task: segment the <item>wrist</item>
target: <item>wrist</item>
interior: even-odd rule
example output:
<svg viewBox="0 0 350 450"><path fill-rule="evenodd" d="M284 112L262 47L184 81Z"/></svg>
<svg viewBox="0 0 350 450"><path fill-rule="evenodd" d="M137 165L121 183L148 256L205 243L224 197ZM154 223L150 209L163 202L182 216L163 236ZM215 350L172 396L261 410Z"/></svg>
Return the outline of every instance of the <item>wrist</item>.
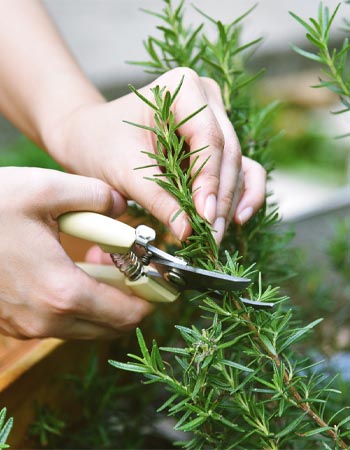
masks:
<svg viewBox="0 0 350 450"><path fill-rule="evenodd" d="M83 97L77 98L62 106L52 114L44 117L40 122L39 128L40 132L40 144L47 152L54 159L63 167L72 172L76 173L80 173L84 172L84 168L80 167L83 158L79 148L74 144L74 136L77 128L81 128L80 122L85 112L97 106L105 103L105 100L99 92L95 91ZM85 133L89 133L88 129Z"/></svg>

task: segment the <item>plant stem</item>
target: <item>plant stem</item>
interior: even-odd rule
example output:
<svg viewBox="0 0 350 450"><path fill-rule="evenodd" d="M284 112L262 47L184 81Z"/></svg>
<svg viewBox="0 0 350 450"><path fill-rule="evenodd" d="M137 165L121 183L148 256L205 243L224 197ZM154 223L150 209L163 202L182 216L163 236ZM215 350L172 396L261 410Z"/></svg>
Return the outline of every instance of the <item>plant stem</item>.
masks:
<svg viewBox="0 0 350 450"><path fill-rule="evenodd" d="M283 369L283 378L285 385L288 389L287 392L291 392L293 398L296 402L293 401L293 405L299 408L305 412L315 423L321 427L329 427L329 425L314 411L310 405L302 400L302 396L300 394L294 386L290 386L290 381L288 369L285 366ZM258 340L260 347L262 347L266 353L275 363L278 368L281 368L282 363L282 359L277 355L272 354L269 350L266 345L259 337L259 333L256 327L252 322L248 313L243 313L242 317L244 318L248 327L255 335L256 340ZM337 434L333 429L330 429L325 432L343 449L348 449L349 447ZM234 301L236 307L239 311L243 311L241 304L236 298Z"/></svg>
<svg viewBox="0 0 350 450"><path fill-rule="evenodd" d="M323 46L323 54L325 63L329 68L334 79L340 88L344 96L348 97L350 96L350 92L343 79L336 67L332 58L329 51L328 45L325 43Z"/></svg>

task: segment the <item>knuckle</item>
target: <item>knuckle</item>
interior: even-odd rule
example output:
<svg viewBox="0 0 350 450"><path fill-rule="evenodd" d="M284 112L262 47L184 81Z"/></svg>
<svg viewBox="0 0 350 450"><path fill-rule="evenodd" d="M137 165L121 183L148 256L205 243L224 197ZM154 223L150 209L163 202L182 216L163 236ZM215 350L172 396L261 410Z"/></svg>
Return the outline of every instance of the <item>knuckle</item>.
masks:
<svg viewBox="0 0 350 450"><path fill-rule="evenodd" d="M23 195L21 197L23 207L28 203L28 198L34 198L38 199L38 204L41 204L41 199L45 199L54 197L57 195L57 191L56 186L59 185L55 183L55 174L54 172L51 179L45 176L46 174L39 169L35 168L34 170L29 170L26 175L26 181L27 185L25 190L22 191Z"/></svg>
<svg viewBox="0 0 350 450"><path fill-rule="evenodd" d="M162 203L158 197L156 196L153 197L153 198L149 200L148 210L150 214L154 216L161 208L160 208Z"/></svg>
<svg viewBox="0 0 350 450"><path fill-rule="evenodd" d="M102 211L109 212L112 208L113 204L113 200L110 187L102 181L98 180L94 180L92 187L93 196L93 203L97 210Z"/></svg>
<svg viewBox="0 0 350 450"><path fill-rule="evenodd" d="M236 150L231 152L228 155L230 167L232 164L238 171L241 169L242 165L242 154L240 148Z"/></svg>
<svg viewBox="0 0 350 450"><path fill-rule="evenodd" d="M171 72L175 77L179 78L184 77L185 80L191 80L197 82L199 81L199 77L195 70L191 69L192 68L185 67L179 66L181 67L177 67L171 70Z"/></svg>
<svg viewBox="0 0 350 450"><path fill-rule="evenodd" d="M18 340L25 340L32 339L21 332L17 330L15 330L9 334L7 332L6 336L9 336ZM3 330L0 331L3 332Z"/></svg>
<svg viewBox="0 0 350 450"><path fill-rule="evenodd" d="M50 336L50 325L48 321L40 318L34 318L36 320L28 321L23 325L17 327L17 334L20 339L30 339L45 338Z"/></svg>
<svg viewBox="0 0 350 450"><path fill-rule="evenodd" d="M126 332L132 331L133 330L138 326L140 325L143 320L149 313L149 308L143 306L144 301L142 304L137 305L128 315L125 320L124 323L121 328L121 331ZM136 300L135 298L135 302L136 304Z"/></svg>
<svg viewBox="0 0 350 450"><path fill-rule="evenodd" d="M73 284L69 285L68 283L63 283L55 288L51 285L50 295L47 301L47 306L52 314L56 316L63 316L71 314L76 311L77 300L79 291L75 288Z"/></svg>
<svg viewBox="0 0 350 450"><path fill-rule="evenodd" d="M0 331L2 335L11 337L17 339L23 340L28 339L28 338L25 333L23 327L22 327L17 323L9 318L5 320L7 321L1 320L0 323L1 323L0 327Z"/></svg>
<svg viewBox="0 0 350 450"><path fill-rule="evenodd" d="M220 183L220 178L218 174L212 173L206 173L205 176L206 184L207 186L211 186L214 191L217 191Z"/></svg>
<svg viewBox="0 0 350 450"><path fill-rule="evenodd" d="M148 210L152 215L157 217L160 213L165 216L167 216L171 205L168 197L161 194L157 195L154 195L149 201ZM171 220L171 216L170 215L169 221Z"/></svg>
<svg viewBox="0 0 350 450"><path fill-rule="evenodd" d="M266 181L267 173L266 169L259 163L256 161L252 160L251 165L252 163L252 170L253 168L255 178L260 180L263 182L265 182Z"/></svg>
<svg viewBox="0 0 350 450"><path fill-rule="evenodd" d="M214 174L216 173L209 172L209 170L204 167L201 172L199 176L194 180L193 187L194 192L193 197L195 199L199 196L205 182L205 187L206 191L216 193L218 192L220 184L220 179L219 174Z"/></svg>
<svg viewBox="0 0 350 450"><path fill-rule="evenodd" d="M32 312L34 311L28 311L21 314L6 317L6 321L2 321L1 331L4 331L6 335L14 337L14 338L24 340L38 338L48 337L50 328L48 322L47 315L42 313L42 311L38 314Z"/></svg>
<svg viewBox="0 0 350 450"><path fill-rule="evenodd" d="M260 164L258 163L257 162L258 166L258 171L259 171L262 178L266 179L267 173L266 169Z"/></svg>
<svg viewBox="0 0 350 450"><path fill-rule="evenodd" d="M212 91L215 95L216 96L220 98L222 97L221 94L221 89L218 83L213 79L209 77L201 77L202 82L203 82L208 89Z"/></svg>
<svg viewBox="0 0 350 450"><path fill-rule="evenodd" d="M206 130L207 138L211 146L213 146L215 149L224 150L225 142L225 140L223 132L216 121L212 121L211 123L207 124ZM209 148L209 150L213 150L211 149Z"/></svg>
<svg viewBox="0 0 350 450"><path fill-rule="evenodd" d="M220 199L221 204L221 208L225 216L228 214L232 206L233 199L234 195L234 191L235 190L231 189L224 193Z"/></svg>

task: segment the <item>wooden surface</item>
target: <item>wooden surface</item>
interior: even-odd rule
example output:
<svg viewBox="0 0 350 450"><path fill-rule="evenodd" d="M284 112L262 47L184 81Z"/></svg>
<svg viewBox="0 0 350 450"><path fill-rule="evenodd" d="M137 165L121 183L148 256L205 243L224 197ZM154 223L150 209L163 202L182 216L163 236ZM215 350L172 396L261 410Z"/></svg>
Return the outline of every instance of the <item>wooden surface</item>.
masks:
<svg viewBox="0 0 350 450"><path fill-rule="evenodd" d="M25 373L33 366L42 359L44 358L59 346L62 345L63 341L54 338L39 340L39 339L24 341L8 340L7 344L11 349L5 353L2 348L3 356L0 360L0 392L4 392L12 383Z"/></svg>
<svg viewBox="0 0 350 450"><path fill-rule="evenodd" d="M1 393L1 403L7 406L9 416L14 417L14 424L8 442L12 449L35 449L28 432L28 427L35 420L36 414L35 407L39 405L48 407L57 412L60 417L64 417L64 411L78 408L76 404L72 404L71 396L67 394L67 386L64 377L68 374L81 374L83 369L87 364L91 349L96 343L88 341L82 342L78 341L61 343L48 349L49 340L45 340L36 345L32 350L38 357L34 363L12 381ZM108 347L108 342L98 344ZM77 409L77 421L81 412Z"/></svg>

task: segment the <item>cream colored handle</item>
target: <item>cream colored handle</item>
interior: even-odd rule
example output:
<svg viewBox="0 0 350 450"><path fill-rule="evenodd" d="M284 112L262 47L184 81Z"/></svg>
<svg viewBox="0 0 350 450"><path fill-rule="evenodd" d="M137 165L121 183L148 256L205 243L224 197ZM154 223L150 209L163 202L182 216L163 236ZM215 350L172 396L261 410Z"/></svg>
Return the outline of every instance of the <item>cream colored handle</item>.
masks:
<svg viewBox="0 0 350 450"><path fill-rule="evenodd" d="M169 289L146 276L142 276L136 281L130 281L115 267L111 265L103 265L87 263L77 263L77 265L89 275L104 283L114 286L121 290L128 295L133 294L152 302L158 302L169 303L175 301L179 296L179 292L173 289L169 285Z"/></svg>
<svg viewBox="0 0 350 450"><path fill-rule="evenodd" d="M89 212L69 212L59 217L58 222L60 230L67 234L93 242L99 245L103 251L110 253L127 253L135 241L135 229L132 227L119 221L97 213Z"/></svg>
<svg viewBox="0 0 350 450"><path fill-rule="evenodd" d="M130 226L106 216L97 213L89 212L70 212L59 217L58 221L60 231L76 237L88 240L99 245L103 251L110 253L127 253L135 242L135 229ZM131 281L126 277L113 265L104 265L85 263L77 263L77 265L89 275L104 283L114 286L128 294L134 294L151 302L173 302L179 296L179 292L175 290L169 285L169 289L145 275L141 276L137 281ZM147 272L147 266L143 269Z"/></svg>

